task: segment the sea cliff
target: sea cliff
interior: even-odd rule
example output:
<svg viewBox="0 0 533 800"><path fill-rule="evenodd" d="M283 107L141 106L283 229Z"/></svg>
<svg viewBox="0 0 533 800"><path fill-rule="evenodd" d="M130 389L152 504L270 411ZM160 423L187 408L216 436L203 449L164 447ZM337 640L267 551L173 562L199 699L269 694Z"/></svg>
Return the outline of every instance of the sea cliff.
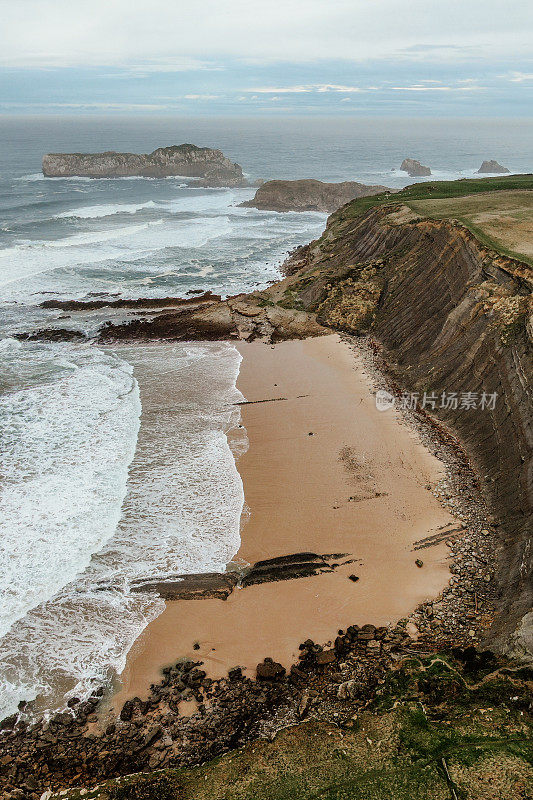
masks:
<svg viewBox="0 0 533 800"><path fill-rule="evenodd" d="M519 800L530 777L531 668L467 645L484 640L497 649L531 662L532 536L533 525L533 269L525 262L485 246L465 225L454 220L422 217L411 206L386 198L355 201L333 213L321 238L295 251L284 265L286 278L264 290L223 300L205 295L182 305L168 297L163 308L138 307L132 322L109 323L100 329L99 339L260 339L267 341L325 335L333 329L363 338L371 349L368 371L385 366L391 392L436 396L426 423L451 457L446 462L461 490L438 494L462 524L414 543L417 554L444 538L453 555L452 580L439 599L421 604L410 618L389 627L352 624L325 647L308 638L300 644L298 660L286 675L284 667L267 657L250 680L238 666L214 682L197 661L181 659L166 667L147 698L134 697L123 705L119 718L99 730L97 713L104 687L82 702L73 697L67 711L33 727L15 715L5 721L0 786L14 797L38 799L43 789L96 784L130 773L158 770L154 775L127 778L148 798L197 797L200 783L208 800L241 778L236 759L245 758L241 777L249 790L251 769L266 769L256 751L258 738L271 739L277 730L290 729L298 739L287 794L308 797L308 772L298 786L293 780L312 724L314 749L324 755L321 777L347 758L346 744L363 748L350 770L361 786L373 741L390 742L393 769L415 763L416 786L405 773L380 786L376 798L397 796L398 779L411 798L427 798L429 771L420 776L420 759L434 768L432 796L449 796L449 787L481 787L472 797L485 798L506 769L501 796ZM276 581L332 567L341 554L297 553L287 562L259 562L248 574L252 593L266 576ZM476 408L440 404L440 397L451 393L495 396L495 405ZM190 599L212 587L212 576L194 578L161 588ZM83 796L130 797L118 778ZM238 770L217 780L213 775L224 761L219 755L255 741L226 760ZM282 734L272 744L268 758L278 764L288 751ZM466 186L459 181L454 187L425 185L421 192L450 194ZM178 705L193 696L199 704L197 713L186 717ZM229 596L234 586L231 576L215 587L215 597ZM335 752L326 749L334 731L322 727L331 723L341 732ZM344 770L328 779L335 788L348 786ZM218 757L201 773L184 769ZM82 315L92 307L80 303L68 311ZM498 178L491 186L505 188Z"/></svg>
<svg viewBox="0 0 533 800"><path fill-rule="evenodd" d="M493 645L518 654L531 652L533 549L530 544L533 525L533 268L488 248L461 223L451 220L422 219L404 204L389 204L355 214L356 204L348 204L332 215L321 238L295 251L284 266L288 277L266 290L195 308L106 327L100 332L103 340L126 338L260 338L271 341L322 334L333 329L357 335L370 334L382 346L390 372L401 386L412 393L473 393L476 397L497 395L495 407L467 411L463 408L440 408L440 400L430 412L442 421L463 445L482 481L482 491L491 509L499 546L497 579L500 595L499 610L489 637Z"/></svg>
<svg viewBox="0 0 533 800"><path fill-rule="evenodd" d="M465 227L454 221L419 219L405 206L385 206L354 217L348 205L331 217L323 237L297 252L285 267L291 274L277 290L298 308L315 312L318 324L357 334L370 332L383 346L389 368L400 384L416 393L471 392L477 396L497 394L495 408L466 412L464 408L440 408L440 401L431 413L442 419L464 445L482 481L482 490L493 513L499 541L497 580L500 594L499 608L490 636L494 645L522 655L531 645L533 586L533 551L530 543L533 526L533 270L525 263L500 255L482 245Z"/></svg>

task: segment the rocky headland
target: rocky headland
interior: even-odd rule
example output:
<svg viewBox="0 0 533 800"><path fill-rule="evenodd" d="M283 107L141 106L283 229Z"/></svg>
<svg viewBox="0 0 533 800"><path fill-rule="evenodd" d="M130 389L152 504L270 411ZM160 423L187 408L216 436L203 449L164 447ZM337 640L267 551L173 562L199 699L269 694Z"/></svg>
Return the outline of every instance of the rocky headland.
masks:
<svg viewBox="0 0 533 800"><path fill-rule="evenodd" d="M258 189L253 199L242 203L242 207L248 207L281 212L296 211L311 211L331 213L352 200L357 198L376 194L386 191L391 191L387 187L379 185L367 185L355 182L327 183L313 179L302 179L300 180L273 180L263 183Z"/></svg>
<svg viewBox="0 0 533 800"><path fill-rule="evenodd" d="M403 160L399 170L406 172L412 177L418 177L429 176L431 175L431 171L430 167L422 165L419 161L411 158L407 158Z"/></svg>
<svg viewBox="0 0 533 800"><path fill-rule="evenodd" d="M100 153L50 153L43 156L42 167L43 175L47 177L87 177L92 178L145 177L160 178L178 176L202 179L200 184L208 187L229 186L246 186L247 182L244 177L240 165L232 162L220 150L188 144L159 148L149 154L120 153L111 151Z"/></svg>
<svg viewBox="0 0 533 800"><path fill-rule="evenodd" d="M478 174L486 173L493 174L510 174L510 170L500 164L495 160L484 160L482 163L478 171L477 169Z"/></svg>

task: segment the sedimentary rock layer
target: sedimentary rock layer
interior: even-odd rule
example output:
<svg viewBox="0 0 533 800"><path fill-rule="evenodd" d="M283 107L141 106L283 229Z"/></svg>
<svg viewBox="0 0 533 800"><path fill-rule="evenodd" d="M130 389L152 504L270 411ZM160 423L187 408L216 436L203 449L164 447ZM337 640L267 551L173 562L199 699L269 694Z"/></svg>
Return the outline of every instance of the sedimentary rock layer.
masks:
<svg viewBox="0 0 533 800"><path fill-rule="evenodd" d="M165 600L217 598L226 600L236 586L245 587L263 583L290 580L334 571L339 565L332 560L336 558L346 558L347 554L320 555L308 552L303 552L257 562L252 566L239 571L220 573L208 573L168 576L158 579L145 580L139 579L132 583L132 592L155 592Z"/></svg>

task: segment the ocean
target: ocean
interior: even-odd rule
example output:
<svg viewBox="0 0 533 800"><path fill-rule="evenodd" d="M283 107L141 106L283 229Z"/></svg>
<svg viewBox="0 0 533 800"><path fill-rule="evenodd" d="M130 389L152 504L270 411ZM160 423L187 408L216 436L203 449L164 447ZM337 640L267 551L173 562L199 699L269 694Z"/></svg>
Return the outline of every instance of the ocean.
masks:
<svg viewBox="0 0 533 800"><path fill-rule="evenodd" d="M188 142L219 148L240 164L249 179L316 177L323 180L355 180L398 188L414 181L397 169L406 155L432 166L433 180L472 177L484 158L495 158L515 172L531 172L533 123L486 120L243 119L99 118L85 117L0 118L0 502L3 523L0 541L0 718L14 711L20 701L33 700L36 712L61 708L69 697L115 680L135 639L164 606L158 598L129 591L134 578L223 569L239 548L239 522L246 502L234 458L247 447L237 403L243 399L236 386L241 355L230 343L106 346L18 341L13 334L34 330L60 318L63 328L73 324L66 314L39 306L47 299L178 297L206 289L225 295L257 289L280 277L278 267L289 250L318 236L325 226L325 214L262 212L238 206L253 195L254 189L199 189L185 179L44 179L39 169L44 152L118 150L149 152L159 146ZM87 316L87 334L97 329L102 314Z"/></svg>

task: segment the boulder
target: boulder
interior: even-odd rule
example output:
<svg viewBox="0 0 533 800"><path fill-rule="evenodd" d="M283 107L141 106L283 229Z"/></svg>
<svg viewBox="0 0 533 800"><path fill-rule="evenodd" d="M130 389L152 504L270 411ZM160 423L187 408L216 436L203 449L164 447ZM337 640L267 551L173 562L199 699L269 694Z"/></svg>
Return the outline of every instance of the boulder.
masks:
<svg viewBox="0 0 533 800"><path fill-rule="evenodd" d="M334 650L326 650L317 654L316 659L316 664L319 666L325 666L332 663L336 661L336 654Z"/></svg>
<svg viewBox="0 0 533 800"><path fill-rule="evenodd" d="M493 174L510 174L510 170L500 164L495 160L484 160L481 165L477 173L480 174L486 173Z"/></svg>
<svg viewBox="0 0 533 800"><path fill-rule="evenodd" d="M265 658L263 662L257 665L256 670L256 676L258 680L267 681L272 681L281 680L285 675L286 669L279 663L274 661L270 658Z"/></svg>
<svg viewBox="0 0 533 800"><path fill-rule="evenodd" d="M243 676L242 669L241 667L237 666L238 667L230 668L228 671L228 677L230 681L236 681L241 680Z"/></svg>
<svg viewBox="0 0 533 800"><path fill-rule="evenodd" d="M132 718L135 706L134 702L131 700L127 700L124 704L121 710L120 715L120 719L125 722L129 722Z"/></svg>
<svg viewBox="0 0 533 800"><path fill-rule="evenodd" d="M357 697L360 691L360 686L356 681L352 679L344 682L339 685L337 691L337 698L341 700L353 699Z"/></svg>
<svg viewBox="0 0 533 800"><path fill-rule="evenodd" d="M411 158L407 158L403 160L401 165L400 170L408 173L412 177L431 176L431 169L427 166L422 165L419 161Z"/></svg>

